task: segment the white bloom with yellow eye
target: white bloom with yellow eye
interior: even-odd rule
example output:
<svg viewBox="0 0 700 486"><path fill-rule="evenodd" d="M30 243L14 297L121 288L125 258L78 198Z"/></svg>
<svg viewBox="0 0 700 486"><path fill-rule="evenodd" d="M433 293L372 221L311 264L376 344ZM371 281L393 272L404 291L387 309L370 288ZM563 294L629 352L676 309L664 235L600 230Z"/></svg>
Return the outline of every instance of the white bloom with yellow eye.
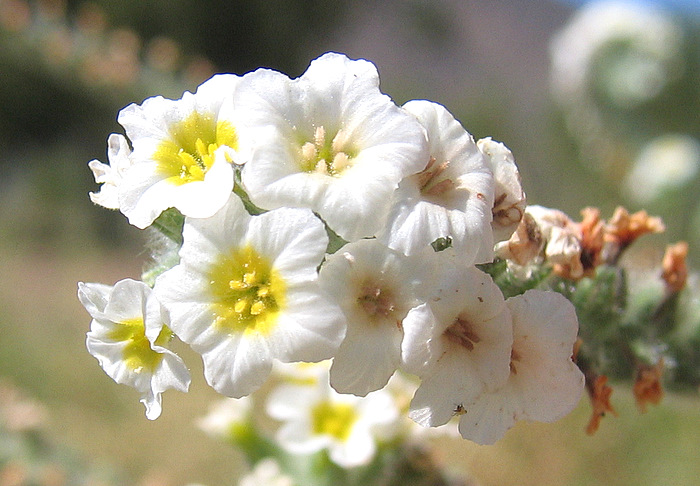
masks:
<svg viewBox="0 0 700 486"><path fill-rule="evenodd" d="M257 216L249 216L238 196L232 195L226 205L212 217L204 219L186 218L183 230L183 245L180 251L180 263L158 277L154 289L170 314L173 331L203 357L206 379L215 390L230 397L239 398L249 394L260 386L270 374L273 358L285 362L305 361L314 362L330 358L339 345L344 329L339 310L322 296L317 281L317 268L323 259L328 240L323 223L307 209L280 208Z"/></svg>
<svg viewBox="0 0 700 486"><path fill-rule="evenodd" d="M454 248L460 252L467 263L491 261L493 246L490 224L494 197L494 181L487 159L478 148L473 138L451 114L442 105L424 100L413 100L404 105L405 110L415 116L427 132L429 154L419 171L403 179L394 195L387 225L377 237L390 247L409 255L421 251L439 238L449 238Z"/></svg>
<svg viewBox="0 0 700 486"><path fill-rule="evenodd" d="M266 410L271 417L282 422L275 436L282 447L294 454L312 454L327 448L330 459L341 467L349 468L367 464L375 457L377 440L388 440L397 429L396 422L401 418L391 393L384 390L379 390L361 398L353 395L342 395L335 392L325 380L315 385L293 384L285 383L273 389L268 398Z"/></svg>
<svg viewBox="0 0 700 486"><path fill-rule="evenodd" d="M204 432L213 437L217 437L225 439L229 439L232 434L235 434L238 427L250 427L253 402L249 396L236 399L227 397L216 402L211 406L207 415L197 420L196 425Z"/></svg>
<svg viewBox="0 0 700 486"><path fill-rule="evenodd" d="M119 207L133 225L142 228L149 226L163 210L174 207L188 217L209 217L224 205L233 189L234 173L232 162L241 162L238 157L239 139L231 97L240 79L234 75L217 75L201 85L194 94L186 92L180 100L170 100L159 96L147 99L142 105L131 104L120 112L118 118L133 146L132 165L125 173L119 189Z"/></svg>
<svg viewBox="0 0 700 486"><path fill-rule="evenodd" d="M242 171L242 184L254 204L265 209L281 207L307 207L319 214L332 230L348 241L375 235L384 225L392 193L403 178L424 168L428 158L424 131L416 119L396 106L389 97L379 91L379 77L374 65L364 60L351 60L340 54L328 53L313 61L301 77L293 80L276 71L261 69L245 76L235 95L236 108L247 114L241 128L243 137L255 140L255 149Z"/></svg>
<svg viewBox="0 0 700 486"><path fill-rule="evenodd" d="M145 405L147 418L154 421L161 413L161 393L171 387L186 393L190 382L190 375L183 361L175 354L164 347L172 337L172 333L165 323L160 304L150 288L142 282L126 279L111 286L93 283L79 283L78 298L93 318L86 342L88 350L99 362L104 371L118 383L129 385L142 393L141 401Z"/></svg>

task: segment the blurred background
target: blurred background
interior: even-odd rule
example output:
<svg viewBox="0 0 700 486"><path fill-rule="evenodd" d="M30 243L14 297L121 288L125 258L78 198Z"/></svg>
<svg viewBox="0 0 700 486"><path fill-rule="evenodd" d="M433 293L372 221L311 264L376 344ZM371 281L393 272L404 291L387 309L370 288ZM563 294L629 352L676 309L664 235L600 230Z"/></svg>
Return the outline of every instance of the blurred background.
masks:
<svg viewBox="0 0 700 486"><path fill-rule="evenodd" d="M700 4L693 0L586 3L569 0L359 0L345 3L328 0L65 0L0 0L0 486L23 484L109 484L171 486L197 482L209 485L232 484L245 467L236 451L205 436L193 423L216 396L204 383L197 357L181 349L194 377L191 394L165 393L163 416L154 423L146 421L136 392L113 383L83 348L90 319L76 298L78 280L113 284L125 277L139 278L145 258L142 233L127 224L123 215L92 205L87 192L98 189L86 164L94 158L106 162L107 135L120 130L115 118L122 107L155 95L177 98L217 72L244 73L265 66L299 77L311 60L330 50L373 61L381 74L381 89L399 104L419 97L444 104L476 139L491 136L513 150L530 203L559 208L578 221L580 208L597 205L608 218L617 204L663 216L669 230L659 241L688 240L694 266L700 264ZM586 400L566 419L554 425L520 424L494 447L479 447L464 441L444 440L437 445L447 465L479 485L694 484L700 474L700 409L697 393L677 392L644 416L638 414L624 388L613 400L620 417L606 419L596 437L584 435L589 406ZM647 250L659 258L662 247Z"/></svg>

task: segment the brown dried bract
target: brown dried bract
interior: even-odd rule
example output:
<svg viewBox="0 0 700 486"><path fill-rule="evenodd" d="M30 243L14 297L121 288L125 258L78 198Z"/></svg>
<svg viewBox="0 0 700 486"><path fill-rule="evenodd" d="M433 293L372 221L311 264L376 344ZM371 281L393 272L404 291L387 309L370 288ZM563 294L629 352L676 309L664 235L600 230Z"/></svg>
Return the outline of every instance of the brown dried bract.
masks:
<svg viewBox="0 0 700 486"><path fill-rule="evenodd" d="M667 290L671 293L676 293L681 291L686 285L688 274L688 269L686 263L689 247L687 242L682 241L675 244L667 246L662 262L662 277L666 285Z"/></svg>
<svg viewBox="0 0 700 486"><path fill-rule="evenodd" d="M664 395L664 391L661 381L663 373L664 365L663 359L660 359L656 365L638 365L635 381L633 388L633 392L638 409L642 413L648 411L646 407L648 403L655 405L659 404Z"/></svg>
<svg viewBox="0 0 700 486"><path fill-rule="evenodd" d="M608 376L602 375L591 377L586 379L586 384L593 408L591 417L586 429L587 435L593 435L598 429L602 418L609 412L617 417L617 413L610 403L610 399L613 389L607 385Z"/></svg>
<svg viewBox="0 0 700 486"><path fill-rule="evenodd" d="M588 207L581 210L582 220L579 225L581 236L581 261L584 271L584 276L591 276L594 272L596 267L603 262L602 253L604 245L605 226L604 222L600 217L600 209L592 207Z"/></svg>
<svg viewBox="0 0 700 486"><path fill-rule="evenodd" d="M616 248L615 257L639 237L645 234L652 233L660 233L666 230L661 218L649 216L646 211L642 210L630 215L628 211L622 207L617 207L611 219L605 227L605 232L604 236L605 242L611 244Z"/></svg>

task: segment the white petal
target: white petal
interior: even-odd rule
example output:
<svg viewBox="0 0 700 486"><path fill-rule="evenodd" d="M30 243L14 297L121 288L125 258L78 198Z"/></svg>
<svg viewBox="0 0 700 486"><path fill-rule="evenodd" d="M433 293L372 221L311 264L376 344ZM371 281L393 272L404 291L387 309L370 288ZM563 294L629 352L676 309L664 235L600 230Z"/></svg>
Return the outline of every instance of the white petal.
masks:
<svg viewBox="0 0 700 486"><path fill-rule="evenodd" d="M476 401L464 406L465 413L459 418L459 431L462 437L483 445L495 444L516 422L517 406L510 400L511 396L505 393L483 393Z"/></svg>
<svg viewBox="0 0 700 486"><path fill-rule="evenodd" d="M351 393L358 396L365 396L370 392L383 388L401 363L401 342L403 338L403 334L398 326L376 326L371 324L350 329L335 355L330 371L330 382L333 388L340 393Z"/></svg>
<svg viewBox="0 0 700 486"><path fill-rule="evenodd" d="M109 296L113 287L98 283L86 283L80 282L78 285L78 296L80 301L93 318L97 318L103 315L106 306L108 302Z"/></svg>

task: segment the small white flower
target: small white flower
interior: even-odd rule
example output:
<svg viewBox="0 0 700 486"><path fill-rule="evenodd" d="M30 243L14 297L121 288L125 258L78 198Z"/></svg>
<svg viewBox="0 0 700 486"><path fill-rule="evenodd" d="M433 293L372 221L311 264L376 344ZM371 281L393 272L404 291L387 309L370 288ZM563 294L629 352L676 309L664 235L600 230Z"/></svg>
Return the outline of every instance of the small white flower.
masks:
<svg viewBox="0 0 700 486"><path fill-rule="evenodd" d="M240 479L238 486L294 486L293 479L284 474L276 460L271 458L266 458L259 461L255 466L252 471Z"/></svg>
<svg viewBox="0 0 700 486"><path fill-rule="evenodd" d="M186 393L190 382L189 372L181 359L163 346L171 339L172 333L165 323L160 304L150 288L142 282L127 279L116 283L114 287L93 283L79 283L79 299L93 318L86 342L88 350L99 362L104 371L118 383L129 385L141 392L147 418L154 421L161 413L161 393L171 387Z"/></svg>
<svg viewBox="0 0 700 486"><path fill-rule="evenodd" d="M515 230L522 219L526 206L526 197L522 187L520 175L512 153L506 146L487 137L477 142L478 147L486 157L494 176L495 189L494 194L494 204L492 210L493 217L492 226L494 242L498 242L508 240Z"/></svg>
<svg viewBox="0 0 700 486"><path fill-rule="evenodd" d="M249 425L251 410L253 405L251 397L243 397L238 399L232 398L225 398L214 403L211 407L207 415L196 421L197 426L203 431L211 436L227 439L235 428L241 426L246 427Z"/></svg>
<svg viewBox="0 0 700 486"><path fill-rule="evenodd" d="M369 61L349 59L342 54L328 53L313 61L302 77L292 80L278 72L262 69L246 75L235 96L236 107L245 113L245 138L255 139L256 149L242 170L242 183L253 203L262 208L270 209L285 206L310 208L321 216L331 229L347 241L374 235L384 224L391 196L401 179L424 168L428 159L424 131L415 118L404 112L378 90L379 80L376 68Z"/></svg>
<svg viewBox="0 0 700 486"><path fill-rule="evenodd" d="M346 245L334 254L329 256L320 271L319 282L326 295L342 309L347 326L345 337L334 357L330 372L330 382L334 389L341 393L350 393L361 396L385 386L401 362L402 322L409 310L419 303L416 292L422 268L419 257L410 258L385 246L375 239L357 241Z"/></svg>
<svg viewBox="0 0 700 486"><path fill-rule="evenodd" d="M554 36L551 43L552 63L552 79L554 92L563 104L579 103L581 99L592 100L597 88L609 101L624 109L634 108L659 94L677 75L682 67L682 29L662 10L639 2L619 1L591 2L576 13L566 27Z"/></svg>
<svg viewBox="0 0 700 486"><path fill-rule="evenodd" d="M505 383L509 374L510 353L513 340L512 321L502 293L489 276L473 267L459 266L445 276L445 281L435 297L410 311L403 322L405 334L402 350L404 369L419 376L421 383L411 403L410 417L420 425L433 427L445 424L467 403L484 391L497 389Z"/></svg>
<svg viewBox="0 0 700 486"><path fill-rule="evenodd" d="M507 304L513 317L514 339L511 354L510 373L507 383L500 389L482 394L472 401L464 404L460 418L459 429L462 436L481 444L493 444L518 420L554 422L572 411L579 401L585 385L583 373L572 361L573 345L577 338L578 324L574 306L559 293L531 290L521 295L508 299Z"/></svg>
<svg viewBox="0 0 700 486"><path fill-rule="evenodd" d="M131 155L133 164L125 174L119 189L119 206L131 223L140 228L148 227L164 209L174 207L188 217L209 217L225 204L233 188L233 161L237 162L239 138L231 98L240 78L233 75L217 75L200 86L195 94L186 92L180 100L169 100L159 96L147 99L142 105L130 104L119 113L118 121L124 127L134 149Z"/></svg>
<svg viewBox="0 0 700 486"><path fill-rule="evenodd" d="M183 231L184 242L180 252L180 263L157 278L155 290L171 316L172 328L179 337L203 357L207 382L216 390L224 395L239 398L257 389L269 375L274 358L284 362L303 361L318 361L330 358L340 342L344 330L339 310L322 297L317 280L317 269L323 258L328 239L322 222L307 209L282 208L256 216L249 216L238 197L232 195L226 205L211 218L202 219L186 218Z"/></svg>
<svg viewBox="0 0 700 486"><path fill-rule="evenodd" d="M96 182L102 184L100 191L96 193L91 191L90 196L92 202L109 209L119 209L118 191L125 173L131 165L131 160L130 158L131 150L125 137L119 134L111 134L108 139L108 155L109 165L103 163L97 160L92 160L87 164L92 171Z"/></svg>
<svg viewBox="0 0 700 486"><path fill-rule="evenodd" d="M645 144L636 159L632 168L626 177L624 186L627 194L634 200L642 204L649 204L661 198L683 193L687 189L693 190L691 184L696 181L700 168L700 141L696 138L689 135L677 134L668 134L653 139Z"/></svg>
<svg viewBox="0 0 700 486"><path fill-rule="evenodd" d="M343 395L336 393L325 381L315 386L284 384L277 387L270 393L267 403L267 413L273 418L283 422L277 432L276 437L281 446L292 453L303 454L312 454L326 448L331 460L340 466L347 468L365 465L371 461L376 451L376 441L391 439L390 434L397 429L395 424L399 418L399 413L389 392L382 390L374 392L362 398L352 395Z"/></svg>
<svg viewBox="0 0 700 486"><path fill-rule="evenodd" d="M318 362L295 362L289 363L275 362L273 368L274 375L283 381L294 384L317 385L322 382L328 382L328 375L331 364L330 359Z"/></svg>
<svg viewBox="0 0 700 486"><path fill-rule="evenodd" d="M420 169L402 181L394 195L387 226L377 237L392 248L409 255L421 250L439 238L450 238L453 247L459 251L467 263L474 263L479 252L483 254L482 262L491 260L493 246L490 227L493 198L493 177L486 159L470 135L462 126L442 105L424 100L413 100L404 105L404 109L415 116L427 132L429 155Z"/></svg>

